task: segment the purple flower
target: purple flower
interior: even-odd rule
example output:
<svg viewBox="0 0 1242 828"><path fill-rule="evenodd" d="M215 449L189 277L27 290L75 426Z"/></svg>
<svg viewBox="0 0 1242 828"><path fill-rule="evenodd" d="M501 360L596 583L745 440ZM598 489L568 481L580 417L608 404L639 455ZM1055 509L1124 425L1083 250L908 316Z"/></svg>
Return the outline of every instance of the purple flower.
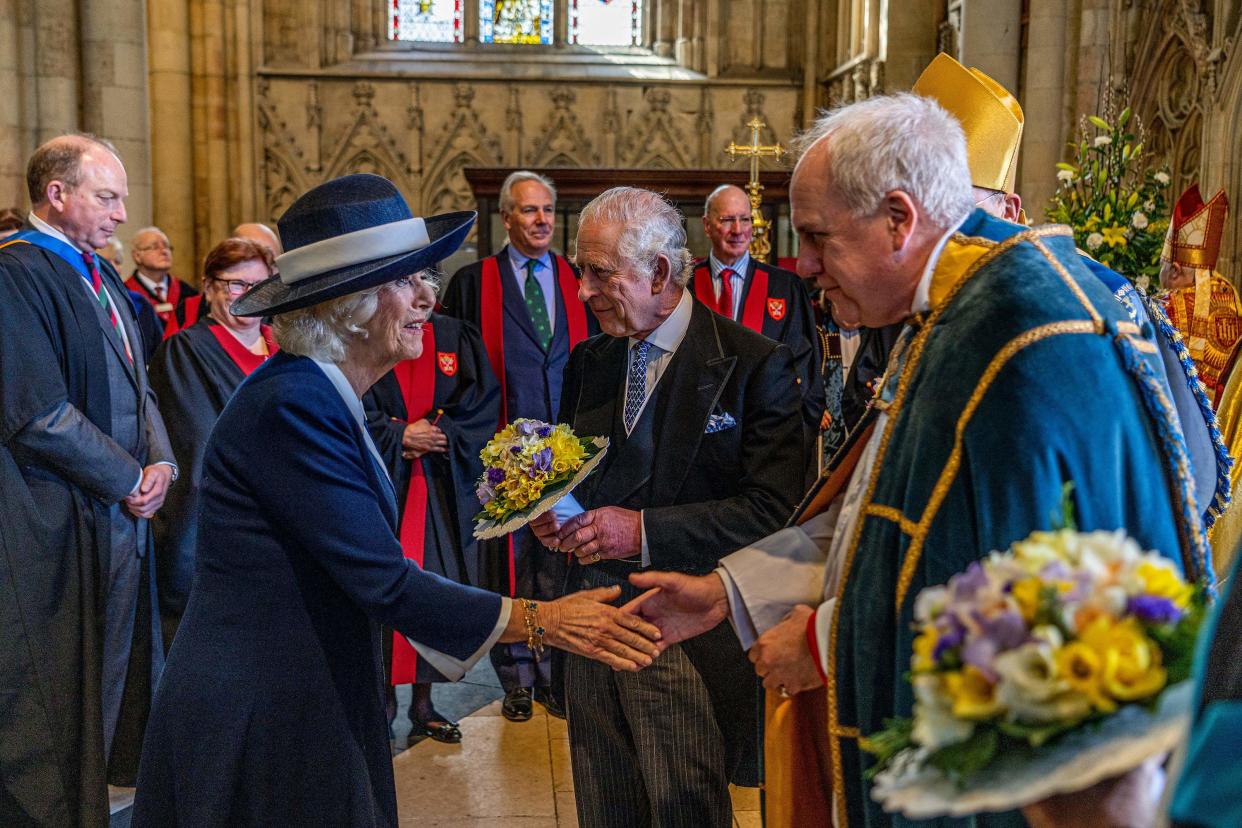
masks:
<svg viewBox="0 0 1242 828"><path fill-rule="evenodd" d="M541 438L546 438L550 436L553 430L551 426L545 424L538 427L536 431L537 436Z"/></svg>
<svg viewBox="0 0 1242 828"><path fill-rule="evenodd" d="M532 478L536 477L538 473L550 471L552 462L552 451L550 447L546 447L533 454L531 461L531 467L527 475Z"/></svg>
<svg viewBox="0 0 1242 828"><path fill-rule="evenodd" d="M489 467L486 472L487 482L492 486L498 486L505 478L505 473L501 468L495 467Z"/></svg>
<svg viewBox="0 0 1242 828"><path fill-rule="evenodd" d="M485 481L480 481L475 491L476 495L481 505L486 506L495 496L495 492L492 486Z"/></svg>
<svg viewBox="0 0 1242 828"><path fill-rule="evenodd" d="M525 437L533 436L536 432L536 425L534 421L522 419L515 423L516 428L519 434Z"/></svg>
<svg viewBox="0 0 1242 828"><path fill-rule="evenodd" d="M933 662L938 663L946 652L960 645L966 636L966 629L957 618L950 614L944 613L936 621L936 627L939 633L932 654Z"/></svg>
<svg viewBox="0 0 1242 828"><path fill-rule="evenodd" d="M1129 599L1127 603L1127 611L1146 623L1153 624L1164 624L1173 623L1180 619L1182 612L1170 599L1151 595L1138 595Z"/></svg>
<svg viewBox="0 0 1242 828"><path fill-rule="evenodd" d="M981 634L996 645L998 652L1015 648L1026 642L1028 635L1027 627L1021 615L1013 611L1004 611L990 618L977 617Z"/></svg>
<svg viewBox="0 0 1242 828"><path fill-rule="evenodd" d="M988 577L980 562L974 560L964 572L952 578L951 583L954 601L967 601L973 598L977 591L987 586L988 582Z"/></svg>

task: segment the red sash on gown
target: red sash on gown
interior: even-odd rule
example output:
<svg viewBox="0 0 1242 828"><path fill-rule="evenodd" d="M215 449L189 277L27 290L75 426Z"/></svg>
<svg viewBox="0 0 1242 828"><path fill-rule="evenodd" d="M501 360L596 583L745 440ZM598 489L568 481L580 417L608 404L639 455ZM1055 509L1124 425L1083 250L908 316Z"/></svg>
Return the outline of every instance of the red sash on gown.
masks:
<svg viewBox="0 0 1242 828"><path fill-rule="evenodd" d="M279 347L273 337L270 326L260 325L260 333L268 348L268 355L256 354L250 351L221 324L210 325L210 330L228 356L242 371L244 375L248 376L271 356L279 351Z"/></svg>
<svg viewBox="0 0 1242 828"><path fill-rule="evenodd" d="M417 359L401 361L394 369L403 397L409 422L415 422L431 411L434 403L436 352L433 324L429 321L424 323L422 336L423 352ZM420 457L411 463L411 473L404 507L401 518L399 536L404 556L423 566L428 491L422 462ZM394 631L391 670L392 685L409 684L416 682L417 652L402 634Z"/></svg>
<svg viewBox="0 0 1242 828"><path fill-rule="evenodd" d="M765 312L768 296L768 273L756 265L742 310L741 324L757 333L762 333ZM696 265L693 275L695 297L712 309L718 306L709 264L705 261Z"/></svg>
<svg viewBox="0 0 1242 828"><path fill-rule="evenodd" d="M492 369L500 384L500 418L498 427L503 428L508 422L505 367L504 358L503 291L497 257L489 256L482 260L482 273L480 321L484 343ZM587 336L586 310L577 295L577 279L566 259L553 254L556 265L558 285L566 312L570 351ZM510 598L516 581L514 552L511 535L508 539L508 558Z"/></svg>

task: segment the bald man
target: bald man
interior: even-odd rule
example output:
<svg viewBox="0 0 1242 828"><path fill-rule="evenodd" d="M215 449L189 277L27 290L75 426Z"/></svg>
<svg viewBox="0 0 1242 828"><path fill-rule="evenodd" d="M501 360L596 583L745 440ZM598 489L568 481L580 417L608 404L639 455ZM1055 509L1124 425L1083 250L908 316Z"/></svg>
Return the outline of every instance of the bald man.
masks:
<svg viewBox="0 0 1242 828"><path fill-rule="evenodd" d="M169 441L146 376L137 321L124 284L111 265L96 255L126 218L127 176L113 146L88 135L56 137L35 150L27 167L27 181L32 208L26 228L0 246L0 571L0 692L9 715L0 718L0 825L106 825L110 816L106 782L134 784L147 709L163 663L148 520L157 512L176 473Z"/></svg>
<svg viewBox="0 0 1242 828"><path fill-rule="evenodd" d="M818 473L816 446L825 409L825 401L819 337L808 292L796 274L754 259L749 251L753 235L753 223L749 197L740 187L722 184L710 193L704 204L703 227L711 243L710 255L695 263L692 279L693 296L712 310L790 348L795 358L795 366L801 395L807 460L806 478L808 485Z"/></svg>
<svg viewBox="0 0 1242 828"><path fill-rule="evenodd" d="M233 231L232 236L240 238L244 238L264 246L271 250L274 256L279 256L284 252L277 234L267 225L259 223L244 223L238 225Z"/></svg>

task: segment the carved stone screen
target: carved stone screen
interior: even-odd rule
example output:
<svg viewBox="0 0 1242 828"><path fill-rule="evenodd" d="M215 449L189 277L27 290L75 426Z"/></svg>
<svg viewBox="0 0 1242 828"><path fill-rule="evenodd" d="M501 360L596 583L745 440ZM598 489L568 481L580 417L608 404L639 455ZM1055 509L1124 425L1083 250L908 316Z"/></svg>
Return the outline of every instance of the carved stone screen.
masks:
<svg viewBox="0 0 1242 828"><path fill-rule="evenodd" d="M642 0L570 0L570 43L592 46L642 46Z"/></svg>
<svg viewBox="0 0 1242 828"><path fill-rule="evenodd" d="M485 43L498 43L548 45L553 43L553 0L479 0L479 20L480 40Z"/></svg>
<svg viewBox="0 0 1242 828"><path fill-rule="evenodd" d="M391 12L389 37L393 40L427 42L459 43L463 41L462 10L462 0L391 0L392 5Z"/></svg>

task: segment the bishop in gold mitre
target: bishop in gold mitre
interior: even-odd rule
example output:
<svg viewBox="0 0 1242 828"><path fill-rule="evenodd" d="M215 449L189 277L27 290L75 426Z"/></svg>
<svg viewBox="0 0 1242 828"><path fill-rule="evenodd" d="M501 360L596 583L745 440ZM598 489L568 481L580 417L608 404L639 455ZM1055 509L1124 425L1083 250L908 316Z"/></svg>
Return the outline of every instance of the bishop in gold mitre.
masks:
<svg viewBox="0 0 1242 828"><path fill-rule="evenodd" d="M1218 404L1228 380L1227 364L1242 333L1242 302L1232 284L1214 271L1228 213L1228 200L1223 190L1218 192L1207 202L1203 200L1198 185L1192 185L1178 200L1174 208L1161 256L1162 266L1160 282L1168 291L1164 300L1169 318L1182 334L1204 385L1214 405Z"/></svg>

